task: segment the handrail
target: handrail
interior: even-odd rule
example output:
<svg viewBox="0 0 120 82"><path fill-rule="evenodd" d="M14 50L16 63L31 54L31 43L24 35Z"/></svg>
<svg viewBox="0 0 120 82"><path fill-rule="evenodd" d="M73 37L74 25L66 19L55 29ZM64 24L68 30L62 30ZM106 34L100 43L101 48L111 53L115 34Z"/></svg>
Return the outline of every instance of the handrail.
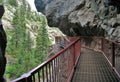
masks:
<svg viewBox="0 0 120 82"><path fill-rule="evenodd" d="M114 41L107 39L103 38L102 45L102 49L101 49L105 56L109 62L113 69L119 77L120 79L120 66L119 62L120 58L120 44Z"/></svg>
<svg viewBox="0 0 120 82"><path fill-rule="evenodd" d="M105 57L108 61L112 68L120 78L120 62L119 64L120 56L120 44L114 41L107 39L103 37L92 37L92 39L93 39L89 45L85 44L85 42L83 41L81 41L81 45L83 45L85 47L90 48L95 50L100 51L104 54ZM85 38L87 38L86 36Z"/></svg>
<svg viewBox="0 0 120 82"><path fill-rule="evenodd" d="M77 61L80 54L80 38L76 38L74 41L69 44L68 45L68 46L58 52L51 57L47 60L35 68L29 72L16 79L10 82L42 82L40 81L45 82L70 82L70 80L74 71L75 63Z"/></svg>

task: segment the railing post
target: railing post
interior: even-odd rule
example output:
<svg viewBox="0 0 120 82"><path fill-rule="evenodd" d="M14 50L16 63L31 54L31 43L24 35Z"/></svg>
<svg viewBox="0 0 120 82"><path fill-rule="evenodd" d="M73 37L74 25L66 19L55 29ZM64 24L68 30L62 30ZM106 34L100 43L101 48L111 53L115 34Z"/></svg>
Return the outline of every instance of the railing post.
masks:
<svg viewBox="0 0 120 82"><path fill-rule="evenodd" d="M74 43L74 56L73 60L74 64L73 64L75 68L75 57L76 59L75 55L76 57L75 48L76 48L75 45Z"/></svg>
<svg viewBox="0 0 120 82"><path fill-rule="evenodd" d="M104 38L101 38L101 42L102 40L101 45L101 49L104 53L104 46L103 48L104 44Z"/></svg>
<svg viewBox="0 0 120 82"><path fill-rule="evenodd" d="M115 45L116 44L112 43L112 66L115 67Z"/></svg>

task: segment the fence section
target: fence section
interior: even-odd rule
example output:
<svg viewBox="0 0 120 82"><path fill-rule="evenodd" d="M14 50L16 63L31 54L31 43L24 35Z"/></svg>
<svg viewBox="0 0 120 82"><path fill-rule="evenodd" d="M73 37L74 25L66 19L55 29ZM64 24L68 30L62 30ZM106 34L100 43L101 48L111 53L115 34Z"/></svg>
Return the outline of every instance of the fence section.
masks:
<svg viewBox="0 0 120 82"><path fill-rule="evenodd" d="M72 38L69 45L57 53L51 57L46 61L34 69L27 73L23 75L19 78L16 79L10 82L70 82L70 80L74 71L75 63L76 61L77 63L77 60L80 54L80 39L78 38L74 38L74 41Z"/></svg>
<svg viewBox="0 0 120 82"><path fill-rule="evenodd" d="M106 58L114 70L118 75L120 78L120 44L116 42L106 39L102 37L82 37L81 40L81 45L84 47L90 48L95 50L98 51L102 51L104 54Z"/></svg>

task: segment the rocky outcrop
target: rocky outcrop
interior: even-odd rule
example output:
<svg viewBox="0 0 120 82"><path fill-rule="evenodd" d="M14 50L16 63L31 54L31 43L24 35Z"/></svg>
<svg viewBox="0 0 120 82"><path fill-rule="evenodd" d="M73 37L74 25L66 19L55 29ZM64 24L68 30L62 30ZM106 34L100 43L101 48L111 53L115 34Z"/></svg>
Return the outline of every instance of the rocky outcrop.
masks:
<svg viewBox="0 0 120 82"><path fill-rule="evenodd" d="M62 32L68 35L73 36L79 35L83 36L87 36L102 35L102 36L105 35L110 38L116 41L120 41L120 30L119 32L120 26L120 8L119 3L120 5L120 0L35 0L35 4L37 9L39 12L43 12L47 17L49 26L55 26L59 27Z"/></svg>
<svg viewBox="0 0 120 82"><path fill-rule="evenodd" d="M4 78L3 77L5 71L6 63L5 52L6 46L6 41L7 43L6 39L6 35L5 32L1 23L1 19L5 11L3 5L0 4L0 81L3 82L4 82Z"/></svg>

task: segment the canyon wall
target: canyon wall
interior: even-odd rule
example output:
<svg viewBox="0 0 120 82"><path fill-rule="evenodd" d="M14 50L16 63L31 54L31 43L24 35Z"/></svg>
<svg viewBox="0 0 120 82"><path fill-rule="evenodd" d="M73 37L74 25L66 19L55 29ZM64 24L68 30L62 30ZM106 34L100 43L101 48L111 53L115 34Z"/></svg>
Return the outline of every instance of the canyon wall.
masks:
<svg viewBox="0 0 120 82"><path fill-rule="evenodd" d="M120 8L119 3L120 5L120 0L35 0L35 4L38 12L41 12L47 16L49 26L52 26L57 27L64 33L70 36L104 36L116 41L120 41Z"/></svg>

